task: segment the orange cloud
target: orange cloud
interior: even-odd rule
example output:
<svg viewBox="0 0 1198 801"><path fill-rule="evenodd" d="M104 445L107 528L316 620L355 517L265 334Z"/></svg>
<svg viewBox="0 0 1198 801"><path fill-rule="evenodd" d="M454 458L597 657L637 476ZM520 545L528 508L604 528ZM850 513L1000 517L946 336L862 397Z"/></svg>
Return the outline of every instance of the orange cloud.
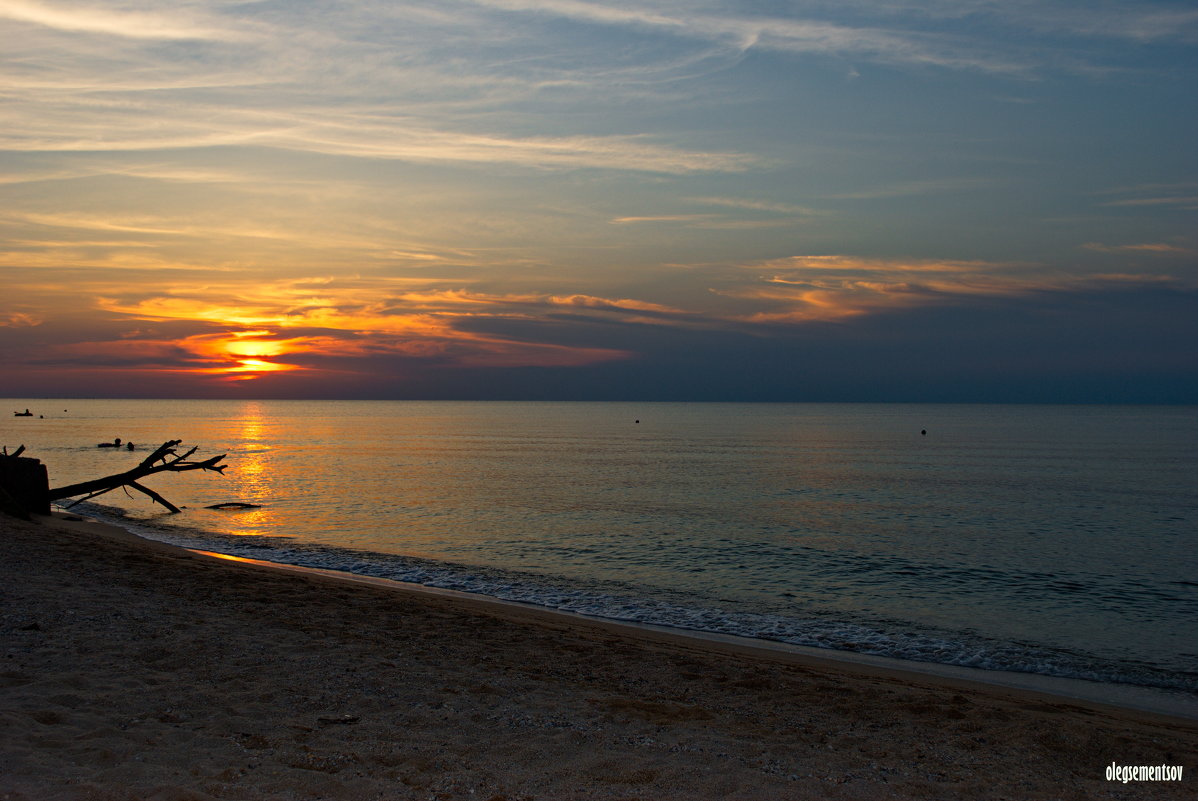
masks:
<svg viewBox="0 0 1198 801"><path fill-rule="evenodd" d="M236 380L252 379L268 373L305 369L298 365L270 360L281 355L306 352L305 338L275 339L269 330L253 330L209 335L197 335L181 340L178 345L196 355L199 359L212 366L192 368L188 371L224 375Z"/></svg>
<svg viewBox="0 0 1198 801"><path fill-rule="evenodd" d="M452 317L461 315L534 316L549 308L567 306L586 313L627 315L642 312L664 315L687 315L686 310L632 298L608 298L590 294L502 293L478 291L460 286L437 286L443 280L413 276L321 276L250 283L236 274L224 273L200 283L183 277L156 287L153 295L137 296L137 291L113 282L88 286L99 309L132 319L152 321L190 320L248 328L289 328L310 327L349 331L417 333L428 324L427 319L413 315L430 314Z"/></svg>
<svg viewBox="0 0 1198 801"><path fill-rule="evenodd" d="M254 378L267 373L304 369L297 365L269 360L273 357L303 349L297 340L278 340L266 338L270 332L253 331L196 335L173 341L138 337L138 333L116 340L76 343L50 346L42 356L51 363L71 362L87 364L100 368L209 375L238 380Z"/></svg>
<svg viewBox="0 0 1198 801"><path fill-rule="evenodd" d="M756 283L746 287L717 291L722 295L766 303L774 308L743 315L735 319L756 323L837 321L877 312L944 302L954 298L985 296L1010 296L1076 286L1080 279L1058 275L1045 275L1032 269L1032 265L973 261L933 260L871 259L840 255L816 255L775 260L750 266L763 273Z"/></svg>
<svg viewBox="0 0 1198 801"><path fill-rule="evenodd" d="M964 297L1007 296L1077 286L1081 278L1044 274L1033 265L959 260L881 259L832 254L798 256L743 266L732 277L723 272L713 294L741 301L739 311L713 310L701 313L640 299L581 294L490 293L460 286L446 287L424 278L310 277L244 285L230 278L207 284L175 284L150 297L103 297L96 303L101 309L125 318L158 322L185 321L217 326L219 330L162 344L176 349L160 362L163 368L241 380L287 371L318 373L333 367L352 370L354 360L393 356L433 362L449 367L579 366L631 357L629 352L617 349L558 344L537 338L500 335L489 321L535 321L559 318L557 310L570 310L571 316L616 317L625 324L714 327L841 321L879 312L950 302ZM749 281L730 281L750 269L758 274Z"/></svg>
<svg viewBox="0 0 1198 801"><path fill-rule="evenodd" d="M935 273L974 273L1012 266L1008 264L978 261L947 260L893 259L866 258L841 255L803 255L774 260L752 266L756 269L774 269L782 271L802 270L805 275L815 271L873 273L900 273L909 275Z"/></svg>
<svg viewBox="0 0 1198 801"><path fill-rule="evenodd" d="M683 310L673 307L631 299L610 299L588 295L575 294L567 296L551 296L546 299L552 305L579 307L597 309L612 309L653 312L668 314L686 314Z"/></svg>
<svg viewBox="0 0 1198 801"><path fill-rule="evenodd" d="M101 309L130 318L151 321L190 321L222 325L221 333L194 335L172 344L188 355L184 371L243 379L286 370L316 370L323 359L393 354L419 359L436 359L449 366L577 366L630 357L626 351L522 340L463 328L461 322L476 318L535 318L535 309L564 304L602 311L661 311L669 308L627 299L609 300L589 296L497 295L454 289L404 290L381 294L379 283L362 285L304 279L265 286L178 286L159 296L132 300L103 297L96 302ZM304 328L305 334L288 336L283 332Z"/></svg>
<svg viewBox="0 0 1198 801"><path fill-rule="evenodd" d="M15 311L8 312L0 312L0 327L11 327L15 328L24 327L32 327L40 325L44 320L41 316L31 313Z"/></svg>

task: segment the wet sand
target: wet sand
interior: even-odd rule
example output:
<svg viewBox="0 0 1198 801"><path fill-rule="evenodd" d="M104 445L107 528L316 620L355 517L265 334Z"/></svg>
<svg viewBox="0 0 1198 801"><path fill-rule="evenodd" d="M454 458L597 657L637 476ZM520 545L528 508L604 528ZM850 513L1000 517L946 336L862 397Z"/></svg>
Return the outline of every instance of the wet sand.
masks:
<svg viewBox="0 0 1198 801"><path fill-rule="evenodd" d="M27 523L0 516L0 801L71 799L521 799L991 799L1194 798L1198 723L1021 692L801 659L572 619L536 611L217 560L147 541L110 527L49 520ZM1184 781L1116 783L1104 778L1109 764L1185 765Z"/></svg>

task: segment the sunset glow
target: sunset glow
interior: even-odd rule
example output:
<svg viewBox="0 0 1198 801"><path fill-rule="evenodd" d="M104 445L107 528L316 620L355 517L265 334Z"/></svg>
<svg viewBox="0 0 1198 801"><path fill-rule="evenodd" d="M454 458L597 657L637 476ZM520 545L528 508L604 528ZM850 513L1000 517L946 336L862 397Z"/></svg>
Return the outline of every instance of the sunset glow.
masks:
<svg viewBox="0 0 1198 801"><path fill-rule="evenodd" d="M0 109L0 346L10 393L262 397L581 397L775 399L1198 399L1192 348L1198 311L1198 170L1193 143L1198 16L1180 0L1090 8L1060 0L1028 4L796 3L768 9L725 3L458 2L450 15L439 3L341 4L335 9L196 1L169 8L145 2L0 2L5 103Z"/></svg>
<svg viewBox="0 0 1198 801"><path fill-rule="evenodd" d="M238 356L258 357L269 356L276 356L286 351L286 342L266 340L256 338L248 339L246 337L257 337L270 332L243 332L234 335L232 339L225 342L224 347L228 353Z"/></svg>

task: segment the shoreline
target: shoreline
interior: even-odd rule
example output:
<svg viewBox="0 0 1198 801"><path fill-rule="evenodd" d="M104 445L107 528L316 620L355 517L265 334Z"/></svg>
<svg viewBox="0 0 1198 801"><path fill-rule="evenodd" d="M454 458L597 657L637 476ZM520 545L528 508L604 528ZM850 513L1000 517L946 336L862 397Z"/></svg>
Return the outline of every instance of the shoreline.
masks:
<svg viewBox="0 0 1198 801"><path fill-rule="evenodd" d="M31 524L0 517L0 644L0 800L45 799L480 798L484 799L949 798L1187 797L1194 781L1124 784L1104 779L1108 765L1184 764L1198 749L1198 726L1191 720L1007 687L711 639L568 615L524 605L407 588L206 556L102 524L49 518Z"/></svg>
<svg viewBox="0 0 1198 801"><path fill-rule="evenodd" d="M611 619L471 593L323 568L311 568L159 543L206 557L258 568L325 577L337 581L456 600L500 614L508 613L534 620L563 621L619 633L636 638L668 640L698 648L754 656L763 660L913 681L923 681L955 689L968 689L996 693L1007 692L1051 702L1068 702L1095 709L1132 711L1156 716L1163 722L1198 725L1198 696L1183 692L1022 672L993 670L841 651L726 634Z"/></svg>
<svg viewBox="0 0 1198 801"><path fill-rule="evenodd" d="M1172 673L1154 663L1140 665L1131 657L1089 660L1070 651L1070 646L1028 644L1016 635L989 634L972 641L970 631L957 637L952 630L911 635L900 629L894 642L881 652L843 650L836 645L841 639L852 641L872 632L887 640L894 632L869 622L849 624L850 633L812 636L784 616L776 618L784 626L778 640L758 636L755 632L766 629L753 620L723 619L719 605L707 607L715 611L711 617L701 608L697 623L688 622L690 609L658 611L652 602L629 621L619 597L559 607L550 605L561 592L523 587L520 571L501 581L477 580L465 570L466 589L448 591L479 600L513 604L550 613L639 627L666 635L687 636L718 642L722 640L843 662L1016 688L1090 702L1120 706L1198 720L1198 690L1193 687L1192 673ZM238 549L223 536L205 536L205 520L183 527L184 535L172 539L172 530L132 518L124 519L118 510L108 517L102 509L97 521L123 528L135 536L210 555L229 546L235 553L220 555L244 562L298 570L310 570L355 581L374 580L413 592L441 592L444 587L463 586L461 566L446 575L435 558L422 558L431 564L431 584L419 584L427 579L387 578L410 572L381 561L371 569L372 559L405 558L398 554L345 551L337 558L312 557L301 551L284 552L275 560L258 550ZM935 640L941 636L953 640L945 652ZM1014 656L1004 652L1006 643L1013 645Z"/></svg>

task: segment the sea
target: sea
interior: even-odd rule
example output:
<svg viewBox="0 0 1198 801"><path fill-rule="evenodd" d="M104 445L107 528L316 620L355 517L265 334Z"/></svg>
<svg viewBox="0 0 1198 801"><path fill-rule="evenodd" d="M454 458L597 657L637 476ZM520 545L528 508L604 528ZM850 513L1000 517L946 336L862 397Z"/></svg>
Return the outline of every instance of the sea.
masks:
<svg viewBox="0 0 1198 801"><path fill-rule="evenodd" d="M225 472L158 473L143 482L183 510L172 514L140 493L117 490L71 507L74 512L125 526L144 536L200 550L418 583L610 619L917 661L1059 676L1198 694L1198 407L1186 406L152 400L9 399L10 409L34 414L0 419L0 444L43 461L53 488L128 470L164 441L180 439L196 460L225 453ZM96 447L119 437L137 450ZM254 504L256 508L208 509L222 503Z"/></svg>

